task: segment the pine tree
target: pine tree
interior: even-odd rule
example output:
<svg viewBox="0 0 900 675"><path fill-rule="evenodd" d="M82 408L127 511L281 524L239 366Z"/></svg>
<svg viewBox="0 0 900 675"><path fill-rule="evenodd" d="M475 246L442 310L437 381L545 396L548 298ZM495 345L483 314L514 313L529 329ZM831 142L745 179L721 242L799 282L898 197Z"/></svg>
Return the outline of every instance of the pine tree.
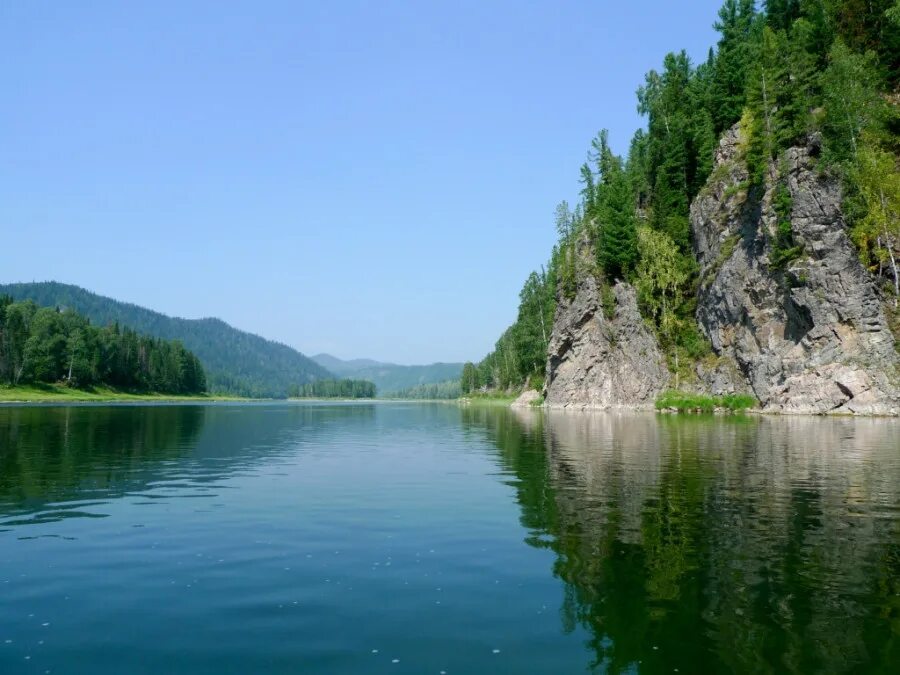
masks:
<svg viewBox="0 0 900 675"><path fill-rule="evenodd" d="M576 271L576 261L575 220L574 215L569 209L567 201L563 201L556 207L555 218L556 227L559 240L558 252L560 260L559 267L560 287L565 297L574 297L577 284Z"/></svg>
<svg viewBox="0 0 900 675"><path fill-rule="evenodd" d="M605 168L598 191L598 203L597 214L600 225L599 252L599 261L609 279L623 279L633 270L638 258L635 207L634 198L621 159L613 155L607 146L603 149L607 156L602 163Z"/></svg>
<svg viewBox="0 0 900 675"><path fill-rule="evenodd" d="M638 90L639 112L648 116L649 143L648 148L649 171L648 176L651 186L652 223L654 227L667 233L683 252L690 251L688 210L691 193L691 177L695 172L696 158L692 143L693 129L690 106L689 86L691 75L690 61L684 51L677 54L671 53L664 58L664 70L662 76L652 70L645 78L645 85Z"/></svg>
<svg viewBox="0 0 900 675"><path fill-rule="evenodd" d="M711 91L712 113L716 133L719 134L732 125L740 118L745 101L746 81L747 71L751 64L753 32L756 14L753 0L726 0L718 12L719 20L714 26L721 34L716 57Z"/></svg>
<svg viewBox="0 0 900 675"><path fill-rule="evenodd" d="M776 33L767 24L762 30L761 38L757 49L755 63L750 73L748 91L748 106L751 112L750 145L748 155L748 163L751 174L758 182L763 180L779 154L780 140L784 135L782 130L783 118L780 114L781 106L789 88L788 76L784 61L785 52L782 48L783 33Z"/></svg>
<svg viewBox="0 0 900 675"><path fill-rule="evenodd" d="M765 9L766 21L771 28L776 31L782 30L787 32L795 20L800 16L801 8L800 0L765 0Z"/></svg>

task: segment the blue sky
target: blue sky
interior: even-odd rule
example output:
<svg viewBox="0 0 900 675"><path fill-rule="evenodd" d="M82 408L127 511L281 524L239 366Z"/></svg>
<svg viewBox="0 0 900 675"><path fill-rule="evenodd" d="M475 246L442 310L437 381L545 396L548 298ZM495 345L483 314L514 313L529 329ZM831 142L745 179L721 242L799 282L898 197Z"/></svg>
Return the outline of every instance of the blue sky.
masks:
<svg viewBox="0 0 900 675"><path fill-rule="evenodd" d="M621 153L640 124L634 93L646 71L660 65L665 52L683 48L700 61L717 38L712 27L721 0L604 2L499 1L159 2L138 3L7 0L0 4L0 234L0 282L56 279L177 316L217 316L243 329L285 342L309 354L326 351L344 358L367 357L404 363L480 359L515 316L518 290L528 273L545 262L554 241L553 209L561 199L576 200L579 170L595 132L606 126L614 149Z"/></svg>

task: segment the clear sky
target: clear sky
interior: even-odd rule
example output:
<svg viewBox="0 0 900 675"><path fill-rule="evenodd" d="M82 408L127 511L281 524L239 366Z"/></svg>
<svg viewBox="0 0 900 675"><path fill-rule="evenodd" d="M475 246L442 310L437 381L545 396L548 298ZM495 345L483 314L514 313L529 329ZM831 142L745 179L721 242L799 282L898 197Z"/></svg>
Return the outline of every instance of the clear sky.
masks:
<svg viewBox="0 0 900 675"><path fill-rule="evenodd" d="M312 354L323 350L344 358L367 357L404 363L480 359L515 316L518 290L528 273L546 261L555 238L552 216L556 203L578 195L578 169L597 130L607 126L614 150L624 152L632 132L644 122L636 113L635 91L647 70L659 67L665 52L685 48L696 62L717 39L712 27L720 0L550 1L502 0L119 2L3 0L0 11L0 282L55 279L180 317L213 316Z"/></svg>

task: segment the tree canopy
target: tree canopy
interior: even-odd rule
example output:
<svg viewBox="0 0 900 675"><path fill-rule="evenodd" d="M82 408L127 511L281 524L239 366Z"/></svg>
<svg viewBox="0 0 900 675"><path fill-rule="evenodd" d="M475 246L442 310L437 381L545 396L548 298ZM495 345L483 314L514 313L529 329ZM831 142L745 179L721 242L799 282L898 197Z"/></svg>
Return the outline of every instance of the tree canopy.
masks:
<svg viewBox="0 0 900 675"><path fill-rule="evenodd" d="M115 323L102 328L92 326L87 318L73 311L39 306L30 301L14 302L10 296L0 296L0 380L10 385L29 383L65 383L74 387L83 388L102 384L133 391L172 394L198 394L206 391L206 378L204 370L198 359L179 342L148 337Z"/></svg>

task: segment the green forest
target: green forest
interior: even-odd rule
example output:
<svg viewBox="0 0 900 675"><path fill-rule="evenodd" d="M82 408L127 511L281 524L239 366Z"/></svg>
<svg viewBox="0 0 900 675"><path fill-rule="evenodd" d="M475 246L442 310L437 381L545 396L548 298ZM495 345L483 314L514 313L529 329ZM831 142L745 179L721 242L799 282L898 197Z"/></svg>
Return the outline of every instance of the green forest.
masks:
<svg viewBox="0 0 900 675"><path fill-rule="evenodd" d="M460 381L457 379L438 382L420 384L388 393L382 396L386 398L402 399L425 400L446 400L459 398L461 392L460 385Z"/></svg>
<svg viewBox="0 0 900 675"><path fill-rule="evenodd" d="M101 328L92 325L87 318L73 311L47 307L39 307L32 301L14 302L10 296L0 296L0 382L7 385L64 383L74 388L89 388L96 385L105 385L133 392L151 392L167 394L198 394L206 392L206 375L197 357L178 342L144 336L117 323Z"/></svg>
<svg viewBox="0 0 900 675"><path fill-rule="evenodd" d="M558 238L547 265L529 276L522 289L516 321L501 335L493 350L479 364L465 363L460 383L463 394L479 389L541 388L556 299L574 297L580 279L591 274L601 281L604 312L614 313L615 301L609 285L620 279L636 286L641 314L653 326L672 368L699 360L711 351L694 318L699 269L692 250L688 207L709 178L718 141L723 133L738 123L746 141L746 158L752 179L745 189L759 191L764 180L785 182L780 161L786 149L815 135L822 142L818 169L839 177L844 185L844 213L862 263L882 281L896 308L900 287L897 259L900 255L900 120L898 86L900 82L900 0L768 0L758 8L753 0L726 0L717 14L718 42L701 64L692 63L685 51L665 55L660 70L651 70L637 89L637 106L647 125L635 133L625 157L614 154L604 130L591 142L588 160L580 169L581 199L573 208L564 201L556 209L555 222ZM783 267L803 253L792 239L790 218L779 220L770 265ZM790 195L779 189L776 211L790 213Z"/></svg>
<svg viewBox="0 0 900 675"><path fill-rule="evenodd" d="M412 396L406 394L423 392L418 385L429 385L453 380L457 388L463 363L445 363L441 362L424 365L401 365L365 359L343 360L327 354L320 354L309 357L314 361L337 376L370 381L376 385L379 397L394 398L434 398L430 396Z"/></svg>
<svg viewBox="0 0 900 675"><path fill-rule="evenodd" d="M167 340L178 340L199 358L205 368L209 392L249 397L265 397L282 398L288 395L290 386L295 383L335 377L332 373L291 347L237 329L216 318L188 319L172 317L131 304L98 295L76 286L53 282L0 285L0 294L8 294L17 300L31 300L39 305L69 308L89 318L93 324L104 326L118 322L144 334Z"/></svg>
<svg viewBox="0 0 900 675"><path fill-rule="evenodd" d="M374 383L365 380L347 379L325 379L301 385L293 385L289 391L290 398L326 398L357 399L374 398L376 394L376 387Z"/></svg>

